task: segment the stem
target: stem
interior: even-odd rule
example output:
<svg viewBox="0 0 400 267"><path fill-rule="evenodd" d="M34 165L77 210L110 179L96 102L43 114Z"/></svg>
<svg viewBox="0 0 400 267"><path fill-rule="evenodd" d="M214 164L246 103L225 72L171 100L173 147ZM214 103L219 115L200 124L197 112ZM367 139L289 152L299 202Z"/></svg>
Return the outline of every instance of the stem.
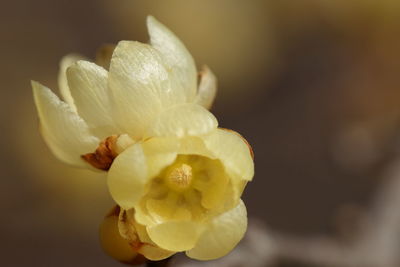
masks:
<svg viewBox="0 0 400 267"><path fill-rule="evenodd" d="M157 261L147 261L147 262L146 266L149 267L167 267L171 264L169 264L172 257L170 257L168 258L163 260Z"/></svg>

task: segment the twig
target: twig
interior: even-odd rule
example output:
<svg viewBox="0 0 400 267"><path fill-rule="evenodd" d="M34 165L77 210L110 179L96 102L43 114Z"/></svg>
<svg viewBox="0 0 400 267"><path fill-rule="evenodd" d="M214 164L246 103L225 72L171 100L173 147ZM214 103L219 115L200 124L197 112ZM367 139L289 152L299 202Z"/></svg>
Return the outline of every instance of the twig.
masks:
<svg viewBox="0 0 400 267"><path fill-rule="evenodd" d="M173 257L169 257L169 258L159 261L147 261L146 266L149 267L166 267L170 266L171 258Z"/></svg>

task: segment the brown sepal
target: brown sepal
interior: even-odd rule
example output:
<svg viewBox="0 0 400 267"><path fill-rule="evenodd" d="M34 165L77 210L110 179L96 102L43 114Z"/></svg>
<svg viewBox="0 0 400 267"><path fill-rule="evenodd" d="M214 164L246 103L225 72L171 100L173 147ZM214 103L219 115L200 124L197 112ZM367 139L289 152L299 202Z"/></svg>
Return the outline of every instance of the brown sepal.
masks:
<svg viewBox="0 0 400 267"><path fill-rule="evenodd" d="M115 148L116 142L118 138L117 134L112 136L108 137L99 144L99 146L94 153L89 153L81 156L82 160L83 159L94 167L98 169L108 171L111 166L111 165L118 154L116 153Z"/></svg>

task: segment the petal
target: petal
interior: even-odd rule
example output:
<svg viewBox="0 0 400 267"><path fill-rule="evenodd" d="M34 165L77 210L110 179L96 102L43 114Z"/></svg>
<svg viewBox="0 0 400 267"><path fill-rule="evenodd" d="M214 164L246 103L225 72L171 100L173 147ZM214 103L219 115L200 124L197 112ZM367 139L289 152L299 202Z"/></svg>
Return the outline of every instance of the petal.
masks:
<svg viewBox="0 0 400 267"><path fill-rule="evenodd" d="M78 61L67 69L67 77L70 90L72 96L78 113L88 124L92 131L102 139L106 138L108 136L119 133L111 117L111 109L110 96L107 83L108 77L108 72L103 68L93 63L86 61Z"/></svg>
<svg viewBox="0 0 400 267"><path fill-rule="evenodd" d="M215 76L210 69L206 66L204 66L202 72L200 73L201 77L201 78L198 90L195 101L195 103L200 105L206 108L206 109L210 109L211 108L217 93L217 80Z"/></svg>
<svg viewBox="0 0 400 267"><path fill-rule="evenodd" d="M170 77L169 72L164 66L161 58L158 52L149 45L137 42L121 41L115 49L111 62L109 77L109 85L112 92L115 112L115 116L120 126L128 133L136 138L141 138L144 130L157 114L159 114L162 110L178 103L185 101L176 89L176 85Z"/></svg>
<svg viewBox="0 0 400 267"><path fill-rule="evenodd" d="M159 174L163 169L174 162L176 158L179 147L179 143L177 138L173 137L165 137L163 138L152 138L146 141L142 145L143 149L146 156L148 169L148 177L152 178Z"/></svg>
<svg viewBox="0 0 400 267"><path fill-rule="evenodd" d="M254 164L252 156L252 153L248 144L243 137L242 137L237 133L233 131L222 129L218 129L207 135L202 137L208 149L214 153L215 157L221 160L225 167L228 173L229 173L235 177L237 177L241 180L249 181L253 179L254 173Z"/></svg>
<svg viewBox="0 0 400 267"><path fill-rule="evenodd" d="M215 159L213 154L205 145L203 141L200 137L194 136L184 136L186 137L180 139L180 145L178 154L184 154L188 155L192 154L195 155L199 155L207 157L211 159Z"/></svg>
<svg viewBox="0 0 400 267"><path fill-rule="evenodd" d="M183 251L191 249L194 247L200 235L202 228L199 224L193 222L185 221L172 221L152 226L147 227L147 231L152 241L162 248L172 251Z"/></svg>
<svg viewBox="0 0 400 267"><path fill-rule="evenodd" d="M41 132L45 141L55 155L61 160L72 165L83 166L89 166L86 162L82 160L80 156L87 153L95 150L99 143L99 139L91 135L88 127L84 120L77 115L68 104L61 101L51 90L36 82L32 81L33 93L41 124Z"/></svg>
<svg viewBox="0 0 400 267"><path fill-rule="evenodd" d="M196 93L197 83L197 73L195 64L193 58L184 45L169 29L159 22L152 16L148 16L147 21L147 25L150 37L150 44L161 53L168 67L172 69L173 77L178 80L181 88L185 90L186 100L190 103L194 98Z"/></svg>
<svg viewBox="0 0 400 267"><path fill-rule="evenodd" d="M135 144L128 148L114 160L108 174L108 184L110 192L113 198L122 209L128 209L133 208L143 195L145 190L145 185L147 182L147 169L145 156L142 148L140 144Z"/></svg>
<svg viewBox="0 0 400 267"><path fill-rule="evenodd" d="M145 258L146 258L153 261L157 261L165 259L171 256L177 252L172 252L158 247L150 244L145 244L137 251L141 254L145 256Z"/></svg>
<svg viewBox="0 0 400 267"><path fill-rule="evenodd" d="M138 250L138 252L145 256L147 259L155 261L161 260L169 257L176 253L171 251L165 250L155 245L148 235L146 228L146 227L138 223L135 223L135 227L140 239L143 244Z"/></svg>
<svg viewBox="0 0 400 267"><path fill-rule="evenodd" d="M76 111L76 106L75 108L74 100L70 92L67 79L67 73L66 75L67 68L76 62L80 60L84 60L85 59L83 56L75 54L68 54L62 58L60 62L58 78L58 82L60 93L64 101L70 105L73 111Z"/></svg>
<svg viewBox="0 0 400 267"><path fill-rule="evenodd" d="M246 208L242 200L235 208L234 208L224 213L213 219L204 232L203 232L194 248L186 252L188 257L199 260L210 260L219 258L229 253L238 243L243 237L247 228L247 215Z"/></svg>
<svg viewBox="0 0 400 267"><path fill-rule="evenodd" d="M207 185L209 187L205 190L201 191L202 195L201 203L205 208L209 209L213 209L220 205L224 204L223 200L226 198L226 193L229 181L229 177L224 173L223 168L213 167L215 168L208 168L209 177L210 181L208 181Z"/></svg>
<svg viewBox="0 0 400 267"><path fill-rule="evenodd" d="M130 243L136 251L143 255L150 260L161 260L167 258L175 253L158 247L153 243L147 233L146 228L142 225L135 222L134 217L134 210L132 209L127 211L125 210L121 210L118 221L118 226L119 232L122 237L126 239L125 241Z"/></svg>
<svg viewBox="0 0 400 267"><path fill-rule="evenodd" d="M216 118L208 111L199 105L191 104L183 104L170 108L159 115L152 123L146 132L146 136L174 136L181 137L189 135L190 136L205 134L215 129L218 125Z"/></svg>

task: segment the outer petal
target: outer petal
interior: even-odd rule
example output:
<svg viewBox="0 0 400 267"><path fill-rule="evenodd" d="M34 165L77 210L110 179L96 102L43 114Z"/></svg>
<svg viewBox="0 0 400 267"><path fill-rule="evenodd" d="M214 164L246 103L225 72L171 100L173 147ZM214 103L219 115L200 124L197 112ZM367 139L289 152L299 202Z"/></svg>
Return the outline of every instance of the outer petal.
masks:
<svg viewBox="0 0 400 267"><path fill-rule="evenodd" d="M159 22L154 17L150 16L147 19L147 24L150 37L150 41L153 47L160 51L168 67L172 69L172 74L179 82L181 89L185 91L186 101L191 102L195 97L197 85L197 73L194 61L192 57L184 45L169 29Z"/></svg>
<svg viewBox="0 0 400 267"><path fill-rule="evenodd" d="M94 150L99 145L99 139L91 135L88 127L84 120L77 115L68 104L61 101L51 90L36 82L32 81L33 93L41 124L41 131L45 141L55 155L61 160L73 165L82 166L89 166L79 157L82 155Z"/></svg>
<svg viewBox="0 0 400 267"><path fill-rule="evenodd" d="M113 198L122 209L128 209L133 208L136 203L138 202L145 192L145 185L147 182L147 168L145 156L142 148L140 144L134 144L117 157L114 161L108 173L108 184L110 192Z"/></svg>
<svg viewBox="0 0 400 267"><path fill-rule="evenodd" d="M222 257L231 251L243 237L247 228L247 215L246 208L242 200L240 203L233 209L220 215L212 220L208 227L199 238L199 240L194 248L186 252L188 257L200 260L210 260Z"/></svg>
<svg viewBox="0 0 400 267"><path fill-rule="evenodd" d="M187 135L192 136L205 134L215 129L218 125L216 118L208 111L199 105L191 104L183 104L171 108L163 112L154 120L146 132L146 136L173 136L182 137Z"/></svg>
<svg viewBox="0 0 400 267"><path fill-rule="evenodd" d="M227 172L231 174L235 177L248 181L252 180L254 173L254 164L250 148L246 141L237 133L233 131L222 129L218 129L207 135L202 137L208 149L214 153L215 157L221 160L221 162L225 165Z"/></svg>
<svg viewBox="0 0 400 267"><path fill-rule="evenodd" d="M78 61L78 62L69 67L67 71L68 84L78 113L88 124L98 136L102 139L113 134L118 134L118 132L111 116L111 106L110 95L107 82L108 78L108 72L103 68L93 63L86 61Z"/></svg>
<svg viewBox="0 0 400 267"><path fill-rule="evenodd" d="M192 249L195 245L201 233L202 227L198 224L193 222L187 221L172 221L152 226L147 227L147 231L152 241L162 248L167 250L174 251L183 251Z"/></svg>
<svg viewBox="0 0 400 267"><path fill-rule="evenodd" d="M200 73L201 77L201 78L197 94L195 101L195 103L200 105L206 108L206 109L210 109L211 108L217 93L217 80L215 76L210 69L206 66L204 66L202 72Z"/></svg>
<svg viewBox="0 0 400 267"><path fill-rule="evenodd" d="M128 133L136 138L141 138L144 130L154 117L164 109L183 101L183 97L179 95L179 91L173 89L177 86L173 79L170 78L169 71L164 67L162 59L157 51L149 45L137 42L121 41L116 47L111 61L109 77L109 86L112 91L115 113L114 118L118 120L120 126Z"/></svg>
<svg viewBox="0 0 400 267"><path fill-rule="evenodd" d="M76 62L80 60L84 60L85 59L83 56L75 54L70 54L63 57L60 62L58 78L58 82L60 93L64 101L70 105L73 111L76 111L76 106L75 108L74 100L70 92L67 79L67 73L66 75L67 68Z"/></svg>

